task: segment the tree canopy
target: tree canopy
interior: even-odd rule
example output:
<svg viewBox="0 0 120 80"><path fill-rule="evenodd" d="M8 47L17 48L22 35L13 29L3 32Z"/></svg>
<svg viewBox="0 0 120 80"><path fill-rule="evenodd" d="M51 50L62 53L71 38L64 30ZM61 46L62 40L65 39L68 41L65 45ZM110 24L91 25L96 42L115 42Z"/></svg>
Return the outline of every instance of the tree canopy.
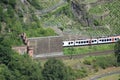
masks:
<svg viewBox="0 0 120 80"><path fill-rule="evenodd" d="M20 55L16 52L12 50L11 46L9 46L9 45L5 40L4 42L4 38L0 38L0 80L41 80L43 79L42 76L41 72L42 68L39 63L39 62L34 61L33 59L26 54L24 55Z"/></svg>
<svg viewBox="0 0 120 80"><path fill-rule="evenodd" d="M73 73L71 69L67 67L60 61L56 59L50 59L45 63L44 68L42 72L44 79L45 80L74 80L74 78L72 74Z"/></svg>

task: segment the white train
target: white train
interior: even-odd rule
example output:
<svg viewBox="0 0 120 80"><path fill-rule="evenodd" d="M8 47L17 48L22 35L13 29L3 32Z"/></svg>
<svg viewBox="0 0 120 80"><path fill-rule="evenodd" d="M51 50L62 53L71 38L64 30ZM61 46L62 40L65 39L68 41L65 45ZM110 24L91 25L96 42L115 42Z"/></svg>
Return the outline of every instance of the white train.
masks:
<svg viewBox="0 0 120 80"><path fill-rule="evenodd" d="M107 37L94 39L90 39L80 40L75 40L67 41L63 41L63 47L75 46L79 46L90 45L98 44L111 43L117 42L120 38L120 36L113 36L111 37Z"/></svg>

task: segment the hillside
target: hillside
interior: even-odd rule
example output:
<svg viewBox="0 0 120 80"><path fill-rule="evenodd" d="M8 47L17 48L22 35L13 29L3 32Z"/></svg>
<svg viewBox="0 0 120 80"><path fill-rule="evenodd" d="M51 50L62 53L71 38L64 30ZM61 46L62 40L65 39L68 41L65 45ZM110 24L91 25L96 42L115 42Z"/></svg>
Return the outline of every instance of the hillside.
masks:
<svg viewBox="0 0 120 80"><path fill-rule="evenodd" d="M7 41L8 41L13 45L20 45L21 43L21 41L18 35L24 32L26 33L28 37L36 37L45 36L60 35L64 35L69 34L76 35L89 36L93 37L113 35L119 34L120 30L120 25L119 20L120 16L119 12L120 12L119 8L120 0L44 0L11 0L5 1L7 0L1 0L0 3L0 30L1 36L5 36L6 40Z"/></svg>

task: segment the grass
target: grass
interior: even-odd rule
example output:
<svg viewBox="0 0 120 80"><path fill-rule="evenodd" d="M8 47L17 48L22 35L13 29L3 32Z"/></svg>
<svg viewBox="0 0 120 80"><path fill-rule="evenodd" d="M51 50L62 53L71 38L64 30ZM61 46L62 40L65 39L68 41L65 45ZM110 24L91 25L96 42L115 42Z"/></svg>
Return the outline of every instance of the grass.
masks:
<svg viewBox="0 0 120 80"><path fill-rule="evenodd" d="M115 75L106 76L99 79L97 80L119 80L120 78L120 74L113 74Z"/></svg>
<svg viewBox="0 0 120 80"><path fill-rule="evenodd" d="M84 4L87 4L96 2L98 0L84 0L84 1L80 3Z"/></svg>
<svg viewBox="0 0 120 80"><path fill-rule="evenodd" d="M114 48L114 44L105 44L101 45L96 45L88 46L74 47L64 48L64 50L63 51L65 55L78 54L84 54L94 52L102 51L109 50L113 50Z"/></svg>
<svg viewBox="0 0 120 80"><path fill-rule="evenodd" d="M108 25L109 27L109 29L108 30L104 30L102 34L98 33L100 32L96 30L93 31L90 31L91 35L95 35L91 33L94 33L94 31L99 32L96 34L102 35L104 32L104 35L110 35L119 34L120 32L120 26L119 28L120 24L119 22L120 18L120 14L119 16L120 12L119 14L120 11L118 7L119 7L120 1L118 0L114 0L113 2L109 3L107 3L99 5L96 6L91 8L88 12L90 14L94 16L94 15L98 15L99 16L103 15L105 11L109 11L109 14L106 16L105 16L103 20L98 20L99 24L103 26L105 28L107 27L104 25Z"/></svg>
<svg viewBox="0 0 120 80"><path fill-rule="evenodd" d="M52 7L52 6L57 4L57 2L58 4L60 0L38 0L40 5L41 5L43 9L46 8Z"/></svg>
<svg viewBox="0 0 120 80"><path fill-rule="evenodd" d="M101 74L104 74L109 72L117 71L120 70L120 67L111 67L103 70L99 70L99 71L88 76L88 77L81 79L80 80L89 80L90 78L93 78L94 76L101 75ZM111 75L111 77L114 77L114 78L110 78L110 76L103 77L103 79L102 78L97 80L116 80L116 76L117 76L117 78L119 77L119 75L118 76L117 75L114 75L113 76ZM115 78L115 79L114 79ZM79 79L78 79L79 80ZM118 79L117 79L118 80Z"/></svg>
<svg viewBox="0 0 120 80"><path fill-rule="evenodd" d="M108 66L104 69L99 66L101 65L97 64L96 67L94 66L93 65L98 62L104 63L107 64L108 63L109 64L114 63L114 60L115 58L113 54L108 54L110 55L95 56L87 56L83 58L69 59L65 60L67 59L63 60L65 59L62 60L65 65L70 67L74 70L77 77L77 78L81 78L79 79L82 80L88 80L89 77L90 80L90 76L92 79L93 76L100 75L104 73L106 73L114 71L120 70L120 67ZM89 65L84 63L85 60L87 60L91 62L91 64ZM42 65L43 66L47 60L42 60L40 61ZM88 77L86 77L87 75ZM80 80L78 79L76 79L78 80Z"/></svg>

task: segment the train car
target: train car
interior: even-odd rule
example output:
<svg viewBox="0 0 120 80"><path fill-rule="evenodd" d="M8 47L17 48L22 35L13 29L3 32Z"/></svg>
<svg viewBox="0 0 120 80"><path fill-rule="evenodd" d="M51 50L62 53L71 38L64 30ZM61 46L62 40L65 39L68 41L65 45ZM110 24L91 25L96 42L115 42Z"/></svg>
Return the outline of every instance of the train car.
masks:
<svg viewBox="0 0 120 80"><path fill-rule="evenodd" d="M117 42L120 38L120 36L114 36L112 37L100 38L98 40L98 44L105 43L112 43Z"/></svg>
<svg viewBox="0 0 120 80"><path fill-rule="evenodd" d="M91 39L90 44L97 44L98 43L98 39Z"/></svg>
<svg viewBox="0 0 120 80"><path fill-rule="evenodd" d="M116 41L120 40L120 36L114 36L114 42L118 42Z"/></svg>
<svg viewBox="0 0 120 80"><path fill-rule="evenodd" d="M87 39L85 40L75 40L75 46L79 46L86 45L97 44L97 39Z"/></svg>
<svg viewBox="0 0 120 80"><path fill-rule="evenodd" d="M63 47L75 46L74 45L74 41L63 41Z"/></svg>
<svg viewBox="0 0 120 80"><path fill-rule="evenodd" d="M90 39L85 39L87 40L75 40L75 46L76 46L89 45L90 43Z"/></svg>
<svg viewBox="0 0 120 80"><path fill-rule="evenodd" d="M116 41L120 40L120 36L113 36L109 37L106 37L94 39L85 39L79 40L67 41L63 41L63 45L64 47L75 46L80 46L89 45L100 44L111 43L118 42Z"/></svg>

